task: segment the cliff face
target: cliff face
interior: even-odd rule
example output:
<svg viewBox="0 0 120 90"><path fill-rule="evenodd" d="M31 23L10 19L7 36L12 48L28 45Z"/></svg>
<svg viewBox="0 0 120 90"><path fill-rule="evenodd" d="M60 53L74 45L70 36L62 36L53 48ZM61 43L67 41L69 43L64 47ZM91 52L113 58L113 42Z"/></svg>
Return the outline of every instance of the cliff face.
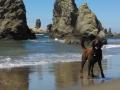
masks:
<svg viewBox="0 0 120 90"><path fill-rule="evenodd" d="M74 30L75 34L75 35L79 36L83 35L90 36L88 37L92 38L92 36L98 36L99 33L101 33L99 32L103 30L103 28L100 22L97 18L95 14L90 10L86 3L85 3L81 5L78 11L78 17L76 22L75 31Z"/></svg>
<svg viewBox="0 0 120 90"><path fill-rule="evenodd" d="M102 43L106 43L106 36L104 32L104 30L101 23L100 22L97 18L95 14L90 10L86 3L82 4L78 10L76 6L76 5L74 1L75 0L56 0L54 6L53 18L53 22L50 33L51 37L62 37L62 38L66 37L70 40L67 40L67 43L71 43L71 39L70 38L73 37L74 37L74 39L72 38L72 42L76 43L76 37L78 40L83 36L87 36L91 41L97 37L99 37L105 41ZM66 36L69 36L69 38L68 37Z"/></svg>
<svg viewBox="0 0 120 90"><path fill-rule="evenodd" d="M32 34L27 25L26 18L26 10L24 4L22 0L0 0L0 39L13 39L17 40L30 39L34 39L36 38L35 34Z"/></svg>
<svg viewBox="0 0 120 90"><path fill-rule="evenodd" d="M72 32L74 28L77 17L77 12L78 10L75 3L74 4L74 0L56 0L54 4L53 17L53 22L50 33L51 35L51 37L55 37L59 36L57 37L61 36L68 35L66 34L72 33Z"/></svg>

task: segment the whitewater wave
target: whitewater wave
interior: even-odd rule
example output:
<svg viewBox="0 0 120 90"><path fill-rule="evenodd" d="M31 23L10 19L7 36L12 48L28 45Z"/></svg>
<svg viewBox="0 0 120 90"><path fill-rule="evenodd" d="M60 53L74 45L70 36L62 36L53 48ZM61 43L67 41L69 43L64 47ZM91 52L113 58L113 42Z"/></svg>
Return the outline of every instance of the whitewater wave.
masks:
<svg viewBox="0 0 120 90"><path fill-rule="evenodd" d="M10 68L17 67L30 66L37 65L41 65L49 63L53 63L64 62L70 62L77 61L81 61L81 58L82 54L78 53L63 53L61 54L47 54L49 55L43 54L36 54L24 56L14 58L16 57L13 58L11 57L0 57L0 68ZM104 54L103 59L107 59L113 55L105 55Z"/></svg>
<svg viewBox="0 0 120 90"><path fill-rule="evenodd" d="M48 38L50 36L43 36Z"/></svg>
<svg viewBox="0 0 120 90"><path fill-rule="evenodd" d="M63 43L65 43L65 40L64 39L60 39L56 38L53 40Z"/></svg>
<svg viewBox="0 0 120 90"><path fill-rule="evenodd" d="M103 45L102 49L105 49L116 48L120 47L120 45L114 45L110 44L112 45Z"/></svg>
<svg viewBox="0 0 120 90"><path fill-rule="evenodd" d="M37 35L45 35L43 34L34 34Z"/></svg>
<svg viewBox="0 0 120 90"><path fill-rule="evenodd" d="M0 66L0 68L5 68L20 67L25 66L38 65L50 63L65 62L80 61L81 57L81 55L79 54L69 53L65 53L63 54L47 54L49 55L43 54L37 54L33 55L23 56L14 58L10 57L12 58L8 57L1 57Z"/></svg>

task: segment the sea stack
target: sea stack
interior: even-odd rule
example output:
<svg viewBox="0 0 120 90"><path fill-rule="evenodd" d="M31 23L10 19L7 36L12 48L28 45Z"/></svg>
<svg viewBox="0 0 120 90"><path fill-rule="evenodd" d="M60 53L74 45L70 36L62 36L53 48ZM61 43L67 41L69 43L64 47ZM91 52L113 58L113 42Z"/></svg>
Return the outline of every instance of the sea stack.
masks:
<svg viewBox="0 0 120 90"><path fill-rule="evenodd" d="M10 39L19 40L34 39L36 38L35 34L31 33L31 32L27 25L26 16L26 11L25 6L22 0L0 0L0 39L6 39L6 40Z"/></svg>
<svg viewBox="0 0 120 90"><path fill-rule="evenodd" d="M59 38L69 34L72 33L73 29L74 30L75 23L77 19L77 12L78 10L76 5L74 1L75 0L56 0L54 4L53 15L53 22L50 32L50 36L54 38L56 37L60 37Z"/></svg>
<svg viewBox="0 0 120 90"><path fill-rule="evenodd" d="M100 22L97 18L95 14L90 10L87 4L88 3L85 3L81 5L78 11L78 18L77 19L75 28L74 33L75 36L80 36L85 35L89 37L89 39L93 40L95 37L99 36L99 34L104 34L102 38L105 38L105 35L104 30L101 23Z"/></svg>
<svg viewBox="0 0 120 90"><path fill-rule="evenodd" d="M53 22L50 29L50 37L55 38L62 38L66 40L65 43L72 44L80 43L79 42L81 37L83 36L87 36L89 38L90 42L94 40L97 37L99 37L105 45L106 43L107 45L106 35L104 31L104 27L103 29L101 22L97 19L97 17L89 8L87 4L88 3L83 3L78 10L78 8L77 8L75 3L74 0L56 0L54 4L53 15Z"/></svg>
<svg viewBox="0 0 120 90"><path fill-rule="evenodd" d="M40 19L37 19L36 22L36 27L38 30L41 26L41 22Z"/></svg>

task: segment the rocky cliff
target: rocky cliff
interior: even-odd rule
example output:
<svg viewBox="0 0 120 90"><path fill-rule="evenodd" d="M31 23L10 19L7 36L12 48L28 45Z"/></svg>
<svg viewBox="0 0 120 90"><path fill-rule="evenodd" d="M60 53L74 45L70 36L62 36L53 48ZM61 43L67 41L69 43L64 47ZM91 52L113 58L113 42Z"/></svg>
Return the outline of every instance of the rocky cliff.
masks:
<svg viewBox="0 0 120 90"><path fill-rule="evenodd" d="M101 30L102 32L104 30L100 22L97 18L95 14L90 10L86 3L85 3L81 5L78 11L78 17L76 22L75 31L74 29L75 35L79 36L84 35L85 35L92 39L93 38L94 40L94 37L98 36Z"/></svg>
<svg viewBox="0 0 120 90"><path fill-rule="evenodd" d="M30 39L34 39L36 38L35 34L32 34L27 25L26 18L26 10L24 4L22 0L0 0L0 39L13 39L17 40Z"/></svg>
<svg viewBox="0 0 120 90"><path fill-rule="evenodd" d="M75 0L56 0L54 6L53 18L53 22L52 27L50 33L52 38L53 37L58 37L63 38L67 36L68 37L66 38L70 40L65 40L67 41L67 43L75 42L74 43L76 42L76 38L78 39L77 41L81 38L79 37L85 36L89 37L89 38L91 41L97 37L100 37L104 42L102 43L107 43L106 38L106 34L105 36L104 30L101 23L100 22L97 18L95 14L90 10L86 3L82 4L78 10L76 6L76 5L74 1ZM70 36L72 37L72 41L68 41L71 40L68 36L70 37Z"/></svg>
<svg viewBox="0 0 120 90"><path fill-rule="evenodd" d="M53 37L59 37L64 36L70 33L72 33L72 32L74 28L77 17L77 12L78 10L75 3L74 4L74 0L56 0L54 4L53 17L53 22L50 32L50 36Z"/></svg>

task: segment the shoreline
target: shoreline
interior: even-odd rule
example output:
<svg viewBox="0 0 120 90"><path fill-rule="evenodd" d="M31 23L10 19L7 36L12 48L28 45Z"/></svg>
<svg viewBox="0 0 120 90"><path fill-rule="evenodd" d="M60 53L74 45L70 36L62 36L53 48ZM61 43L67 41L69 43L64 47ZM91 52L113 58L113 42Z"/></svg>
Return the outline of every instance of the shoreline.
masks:
<svg viewBox="0 0 120 90"><path fill-rule="evenodd" d="M117 90L118 86L119 88L120 78L120 69L119 71L120 66L120 62L118 59L120 56L118 55L111 57L108 59L107 60L105 59L102 61L103 71L105 75L105 79L101 77L99 68L97 64L95 65L94 70L94 74L98 76L92 79L87 79L87 63L85 64L83 74L84 78L82 79L80 79L80 74L79 69L80 71L80 62L82 61L69 62L65 62L51 63L40 65L31 66L19 67L8 69L0 69L0 85L2 90L7 89L5 90L12 89L10 90L14 89L19 90L19 89L24 90L34 90L32 89L39 90L77 90L81 89L82 90L98 90L102 89ZM51 83L48 83L49 82Z"/></svg>

